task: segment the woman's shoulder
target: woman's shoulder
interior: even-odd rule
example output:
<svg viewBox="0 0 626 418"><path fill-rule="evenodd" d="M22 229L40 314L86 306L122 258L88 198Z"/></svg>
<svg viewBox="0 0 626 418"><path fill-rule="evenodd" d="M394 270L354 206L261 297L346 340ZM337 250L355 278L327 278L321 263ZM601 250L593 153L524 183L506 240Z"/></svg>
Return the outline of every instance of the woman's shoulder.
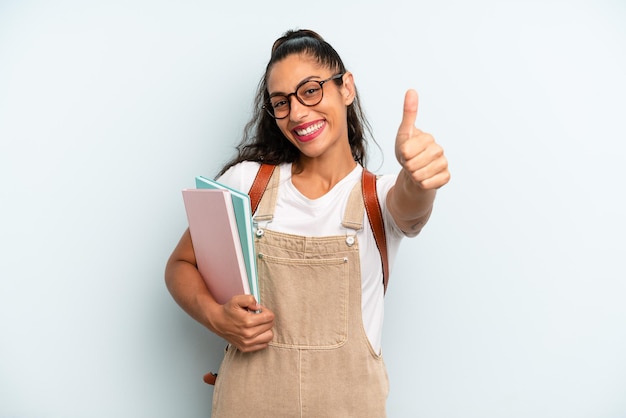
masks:
<svg viewBox="0 0 626 418"><path fill-rule="evenodd" d="M260 166L259 162L245 161L236 164L232 166L216 180L227 186L243 192L247 192Z"/></svg>
<svg viewBox="0 0 626 418"><path fill-rule="evenodd" d="M243 192L248 192L258 172L261 165L259 162L249 161L243 161L232 166L221 176L217 180L227 186ZM289 164L280 164L281 168Z"/></svg>

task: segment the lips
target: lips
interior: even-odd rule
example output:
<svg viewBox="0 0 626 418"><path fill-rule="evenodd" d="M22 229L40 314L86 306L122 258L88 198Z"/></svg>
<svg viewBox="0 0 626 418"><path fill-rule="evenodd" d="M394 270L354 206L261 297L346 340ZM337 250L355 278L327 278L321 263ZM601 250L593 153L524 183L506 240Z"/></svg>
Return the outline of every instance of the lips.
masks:
<svg viewBox="0 0 626 418"><path fill-rule="evenodd" d="M292 130L293 133L298 140L302 142L306 142L311 140L318 136L323 130L326 124L325 120L320 120L300 125Z"/></svg>

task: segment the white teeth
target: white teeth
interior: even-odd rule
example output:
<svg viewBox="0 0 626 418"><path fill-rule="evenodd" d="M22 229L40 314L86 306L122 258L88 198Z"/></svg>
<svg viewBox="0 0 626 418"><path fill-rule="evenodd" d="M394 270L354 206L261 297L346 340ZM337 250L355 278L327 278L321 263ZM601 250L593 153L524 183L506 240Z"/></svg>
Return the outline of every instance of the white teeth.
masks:
<svg viewBox="0 0 626 418"><path fill-rule="evenodd" d="M323 121L318 123L310 126L305 129L301 130L297 130L295 131L297 135L302 136L309 135L314 132L318 130L323 126Z"/></svg>

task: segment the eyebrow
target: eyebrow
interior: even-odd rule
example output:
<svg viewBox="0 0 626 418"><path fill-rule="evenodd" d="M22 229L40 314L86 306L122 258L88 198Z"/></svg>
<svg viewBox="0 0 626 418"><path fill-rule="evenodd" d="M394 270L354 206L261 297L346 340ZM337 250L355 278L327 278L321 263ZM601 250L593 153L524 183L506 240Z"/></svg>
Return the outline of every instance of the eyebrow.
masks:
<svg viewBox="0 0 626 418"><path fill-rule="evenodd" d="M296 87L296 90L303 84L316 78L321 80L322 76L313 75L305 78L298 83ZM275 92L269 93L269 97L281 96L281 95L285 96L291 93L287 93L279 91Z"/></svg>

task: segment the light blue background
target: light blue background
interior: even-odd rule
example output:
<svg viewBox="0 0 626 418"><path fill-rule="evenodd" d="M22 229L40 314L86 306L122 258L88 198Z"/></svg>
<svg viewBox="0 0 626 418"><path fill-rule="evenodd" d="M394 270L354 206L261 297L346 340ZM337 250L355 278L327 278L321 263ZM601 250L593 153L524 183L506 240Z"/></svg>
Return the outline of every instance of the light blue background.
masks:
<svg viewBox="0 0 626 418"><path fill-rule="evenodd" d="M388 416L438 418L617 418L626 416L626 310L625 225L626 5L623 1L538 1L412 2L322 1L311 3L177 1L4 1L0 5L0 417L207 417L213 390L200 381L203 374L218 367L224 343L187 317L168 295L163 282L163 266L186 224L180 189L193 186L195 175L212 176L231 154L248 118L254 92L274 40L289 28L315 28L335 46L354 75L383 154L372 146L371 170L396 172L392 143L401 118L403 91L413 87L421 94L417 126L432 133L445 148L454 178L440 193L432 220L419 238L404 242L390 282L383 347L391 381Z"/></svg>

